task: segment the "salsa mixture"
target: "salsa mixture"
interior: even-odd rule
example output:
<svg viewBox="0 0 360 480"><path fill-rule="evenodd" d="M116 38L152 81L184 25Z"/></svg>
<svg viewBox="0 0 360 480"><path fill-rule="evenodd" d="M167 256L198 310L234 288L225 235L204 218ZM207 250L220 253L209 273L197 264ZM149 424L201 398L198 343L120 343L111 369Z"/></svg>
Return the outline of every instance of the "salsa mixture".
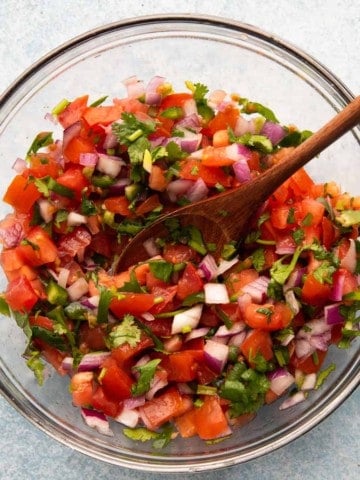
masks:
<svg viewBox="0 0 360 480"><path fill-rule="evenodd" d="M213 257L214 248L194 226L183 226L175 220L167 222L167 237L148 239L144 244L149 259L119 272L118 257L127 241L164 213L250 181L277 162L312 133L281 124L268 107L219 89L210 93L201 83L186 82L184 92L175 92L163 77L154 77L147 85L133 76L126 81L127 96L107 104L105 97L90 103L87 94L71 101L63 100L46 117L64 129L62 139L54 139L52 132L39 132L24 157L14 161L14 176L3 198L13 209L0 223L0 238L3 245L0 260L9 284L0 298L1 312L14 318L29 340L23 356L41 386L48 373L48 364L70 379L70 396L88 425L107 435L112 435L109 419L124 424L123 434L136 441L152 440L154 448L161 448L178 435L185 438L196 436L207 442L218 441L254 417L259 408L280 398L279 409L285 409L305 400L313 389L318 389L336 365L322 366L331 343L345 349L359 333L360 274L360 198L342 192L335 182L316 184L302 168L280 187L255 214L246 237L225 245L220 258Z"/></svg>

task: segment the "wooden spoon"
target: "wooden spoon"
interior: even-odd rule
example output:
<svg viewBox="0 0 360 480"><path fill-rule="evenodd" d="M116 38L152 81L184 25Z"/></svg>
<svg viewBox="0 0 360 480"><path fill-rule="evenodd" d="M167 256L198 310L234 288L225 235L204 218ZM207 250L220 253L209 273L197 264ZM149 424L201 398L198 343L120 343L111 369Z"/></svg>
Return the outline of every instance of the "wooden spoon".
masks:
<svg viewBox="0 0 360 480"><path fill-rule="evenodd" d="M319 130L293 150L289 154L284 160L273 166L257 177L237 188L218 195L183 207L161 217L134 237L123 250L119 260L118 272L138 262L149 258L142 243L147 239L166 236L168 232L164 225L164 221L173 218L179 219L182 225L192 225L200 230L205 242L216 244L216 251L213 256L218 257L224 244L232 240L237 240L247 231L250 222L263 202L286 180L299 169L339 138L360 122L360 96L358 96L340 112Z"/></svg>

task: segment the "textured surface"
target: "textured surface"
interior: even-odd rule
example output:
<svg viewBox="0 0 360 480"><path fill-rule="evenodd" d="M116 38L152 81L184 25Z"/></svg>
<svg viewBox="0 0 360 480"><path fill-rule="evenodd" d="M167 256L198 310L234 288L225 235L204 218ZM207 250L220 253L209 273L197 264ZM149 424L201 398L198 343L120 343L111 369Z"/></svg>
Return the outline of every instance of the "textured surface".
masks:
<svg viewBox="0 0 360 480"><path fill-rule="evenodd" d="M360 59L358 49L360 42L360 11L358 1L315 0L262 2L256 0L176 1L163 0L151 1L109 0L105 2L93 0L1 0L0 5L0 92L8 87L11 82L36 60L61 43L94 27L125 18L156 13L202 13L226 17L253 24L292 42L308 52L329 68L355 93L360 92ZM359 477L360 471L359 427L358 412L360 393L358 389L340 408L313 430L290 444L264 457L230 469L206 474L198 474L198 478L233 480L240 478L248 480L255 479L324 479L351 480ZM89 480L115 478L145 480L154 480L160 477L154 474L144 474L105 464L82 455L56 442L31 425L0 397L0 480L61 479L76 480L85 478ZM170 475L162 475L164 479L175 478Z"/></svg>

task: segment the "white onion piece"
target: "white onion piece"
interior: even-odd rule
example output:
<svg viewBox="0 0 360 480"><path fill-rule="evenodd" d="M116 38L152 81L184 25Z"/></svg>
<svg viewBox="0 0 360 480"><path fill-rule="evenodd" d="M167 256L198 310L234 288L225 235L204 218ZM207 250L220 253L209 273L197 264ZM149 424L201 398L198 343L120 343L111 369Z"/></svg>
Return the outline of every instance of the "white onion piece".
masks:
<svg viewBox="0 0 360 480"><path fill-rule="evenodd" d="M135 428L138 424L140 416L138 412L136 410L123 408L120 414L116 417L115 416L115 421L116 421L130 428Z"/></svg>
<svg viewBox="0 0 360 480"><path fill-rule="evenodd" d="M157 392L163 388L168 385L168 383L167 378L162 378L158 376L157 377L156 374L151 383L149 391L145 394L146 399L148 400L152 400Z"/></svg>
<svg viewBox="0 0 360 480"><path fill-rule="evenodd" d="M234 130L235 135L240 136L244 134L250 132L248 133L254 134L255 132L255 127L252 121L249 121L244 118L245 117L239 116L236 122Z"/></svg>
<svg viewBox="0 0 360 480"><path fill-rule="evenodd" d="M57 281L60 287L66 288L68 279L70 274L70 270L66 268L61 268L59 271L58 275L58 279Z"/></svg>
<svg viewBox="0 0 360 480"><path fill-rule="evenodd" d="M196 104L195 100L191 98L191 99L186 100L183 104L183 109L185 116L189 116L195 114L197 115L198 113Z"/></svg>
<svg viewBox="0 0 360 480"><path fill-rule="evenodd" d="M144 248L149 256L153 257L154 256L159 255L160 251L156 244L155 239L154 237L150 237L150 238L145 240L143 243Z"/></svg>
<svg viewBox="0 0 360 480"><path fill-rule="evenodd" d="M181 394L186 395L192 395L194 392L191 388L187 383L177 383L177 388Z"/></svg>
<svg viewBox="0 0 360 480"><path fill-rule="evenodd" d="M293 334L289 334L285 336L281 342L282 347L283 346L285 346L289 345L289 344L295 337L295 335Z"/></svg>
<svg viewBox="0 0 360 480"><path fill-rule="evenodd" d="M249 294L254 302L259 304L264 302L267 298L267 290L270 279L264 276L261 276L245 285L242 289L243 293Z"/></svg>
<svg viewBox="0 0 360 480"><path fill-rule="evenodd" d="M149 312L144 312L146 313L141 314L141 316L144 320L149 321L154 321L155 319L154 315Z"/></svg>
<svg viewBox="0 0 360 480"><path fill-rule="evenodd" d="M302 279L303 275L305 274L306 270L305 268L295 268L291 273L288 278L285 284L284 285L284 292L292 288L300 286Z"/></svg>
<svg viewBox="0 0 360 480"><path fill-rule="evenodd" d="M185 342L198 338L201 338L205 336L209 332L210 328L208 327L200 327L202 328L195 329L188 333L185 338Z"/></svg>
<svg viewBox="0 0 360 480"><path fill-rule="evenodd" d="M126 163L120 158L103 154L99 154L99 157L97 165L97 169L101 172L113 178L117 177L121 170L122 166Z"/></svg>
<svg viewBox="0 0 360 480"><path fill-rule="evenodd" d="M225 344L219 343L212 340L207 340L204 347L204 358L209 367L216 373L221 373L225 367L228 357L229 351L229 347Z"/></svg>
<svg viewBox="0 0 360 480"><path fill-rule="evenodd" d="M172 329L171 331L172 335L183 332L184 330L196 328L200 320L203 306L201 305L195 305L195 306L183 312L176 314L173 319L172 325Z"/></svg>
<svg viewBox="0 0 360 480"><path fill-rule="evenodd" d="M165 78L160 76L154 76L149 82L145 90L145 103L149 105L158 105L161 101L161 95L159 92L159 87L164 84L165 80Z"/></svg>
<svg viewBox="0 0 360 480"><path fill-rule="evenodd" d="M73 357L68 356L64 358L61 363L61 368L67 372L71 372L72 371L73 363Z"/></svg>
<svg viewBox="0 0 360 480"><path fill-rule="evenodd" d="M239 295L238 299L237 299L240 310L240 312L243 316L246 307L251 303L252 303L252 299L250 295L251 294L245 293L241 294L243 295Z"/></svg>
<svg viewBox="0 0 360 480"><path fill-rule="evenodd" d="M305 375L301 384L301 390L305 391L307 390L311 390L315 388L317 377L316 378L316 373L311 373Z"/></svg>
<svg viewBox="0 0 360 480"><path fill-rule="evenodd" d="M230 336L235 335L241 332L246 328L246 324L243 322L237 322L232 325L230 329L227 328L226 325L221 325L216 332L214 336L219 337L226 337Z"/></svg>
<svg viewBox="0 0 360 480"><path fill-rule="evenodd" d="M289 290L284 293L284 296L288 305L289 305L294 315L298 314L300 310L300 304L296 298L293 290Z"/></svg>
<svg viewBox="0 0 360 480"><path fill-rule="evenodd" d="M230 303L230 301L226 287L224 284L214 283L204 283L205 303L208 304L225 304Z"/></svg>
<svg viewBox="0 0 360 480"><path fill-rule="evenodd" d="M169 198L172 202L176 202L180 197L186 194L186 193L191 187L195 182L191 180L179 179L178 179L169 183L167 187L167 191Z"/></svg>
<svg viewBox="0 0 360 480"><path fill-rule="evenodd" d="M50 223L53 218L55 210L53 205L48 200L44 198L40 198L38 201L39 211L41 216L45 222L46 223Z"/></svg>
<svg viewBox="0 0 360 480"><path fill-rule="evenodd" d="M73 301L79 300L81 297L87 293L89 288L87 282L84 277L80 277L71 285L67 288L67 290L70 300Z"/></svg>
<svg viewBox="0 0 360 480"><path fill-rule="evenodd" d="M128 410L131 410L139 407L145 404L146 401L145 396L146 395L140 395L142 396L132 397L128 398L123 401L123 407Z"/></svg>
<svg viewBox="0 0 360 480"><path fill-rule="evenodd" d="M295 350L296 356L300 359L305 358L311 355L315 351L315 347L312 346L308 340L302 339L297 339L295 342Z"/></svg>
<svg viewBox="0 0 360 480"><path fill-rule="evenodd" d="M285 400L280 406L279 409L282 410L289 408L305 400L306 398L305 394L303 391L299 391Z"/></svg>
<svg viewBox="0 0 360 480"><path fill-rule="evenodd" d="M69 213L67 219L67 224L70 226L78 226L82 224L86 224L87 223L87 219L85 216L73 211Z"/></svg>
<svg viewBox="0 0 360 480"><path fill-rule="evenodd" d="M167 339L163 341L164 350L167 352L175 352L180 350L183 342L181 337L180 334L176 334Z"/></svg>
<svg viewBox="0 0 360 480"><path fill-rule="evenodd" d="M88 426L97 430L101 434L109 436L113 436L113 433L109 427L109 423L103 413L97 411L84 408L81 408L81 414L85 422Z"/></svg>
<svg viewBox="0 0 360 480"><path fill-rule="evenodd" d="M217 108L218 105L225 100L227 93L223 90L218 89L211 92L208 97L208 105L213 108Z"/></svg>
<svg viewBox="0 0 360 480"><path fill-rule="evenodd" d="M121 82L125 85L125 86L127 90L127 94L128 98L138 98L142 96L145 92L145 88L144 83L143 81L138 80L137 76L131 76Z"/></svg>
<svg viewBox="0 0 360 480"><path fill-rule="evenodd" d="M340 263L340 267L346 269L352 273L354 273L356 268L357 261L356 254L356 247L354 239L350 239L350 243L349 248L346 254L342 259Z"/></svg>
<svg viewBox="0 0 360 480"><path fill-rule="evenodd" d="M306 322L305 326L301 328L297 334L297 338L303 338L308 339L312 336L324 334L324 333L329 331L330 330L330 326L326 323L325 318L322 318L318 319L314 319L307 322Z"/></svg>
<svg viewBox="0 0 360 480"><path fill-rule="evenodd" d="M295 381L294 377L286 370L282 368L278 368L275 372L271 372L268 376L270 383L270 388L273 392L279 396L283 394Z"/></svg>
<svg viewBox="0 0 360 480"><path fill-rule="evenodd" d="M238 263L238 256L237 256L230 260L228 260L220 259L218 267L216 272L216 276L220 276L231 268L236 264Z"/></svg>
<svg viewBox="0 0 360 480"><path fill-rule="evenodd" d="M228 342L228 346L231 346L240 347L244 341L246 337L247 336L246 331L243 331L239 333L235 335L234 335L230 338Z"/></svg>

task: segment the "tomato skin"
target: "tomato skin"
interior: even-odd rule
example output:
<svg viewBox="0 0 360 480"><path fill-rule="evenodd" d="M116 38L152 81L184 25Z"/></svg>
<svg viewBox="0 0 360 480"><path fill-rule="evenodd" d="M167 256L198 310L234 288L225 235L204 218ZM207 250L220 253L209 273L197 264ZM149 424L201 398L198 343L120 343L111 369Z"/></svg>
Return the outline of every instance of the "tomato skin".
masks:
<svg viewBox="0 0 360 480"><path fill-rule="evenodd" d="M283 303L278 302L274 304L264 304L260 305L252 303L247 304L244 308L243 317L246 324L252 328L257 329L261 329L265 331L273 331L280 330L287 327L291 322L293 315L290 307ZM270 316L261 312L262 308L272 312Z"/></svg>
<svg viewBox="0 0 360 480"><path fill-rule="evenodd" d="M93 372L80 372L74 374L71 379L70 384L70 390L72 394L72 400L74 405L83 407L90 406L92 402L93 394Z"/></svg>
<svg viewBox="0 0 360 480"><path fill-rule="evenodd" d="M151 338L147 336L143 335L138 343L133 347L126 343L112 350L111 356L114 358L120 367L128 367L131 361L138 355L145 350L153 346L153 342Z"/></svg>
<svg viewBox="0 0 360 480"><path fill-rule="evenodd" d="M104 205L107 211L108 210L116 214L119 214L123 216L128 216L132 215L132 213L129 209L129 205L130 203L126 197L124 196L118 196L116 197L109 197L104 200Z"/></svg>
<svg viewBox="0 0 360 480"><path fill-rule="evenodd" d="M269 332L264 330L256 329L251 332L247 337L242 344L240 348L241 352L244 356L250 365L250 366L254 367L254 363L252 360L260 353L267 362L273 357L272 340Z"/></svg>
<svg viewBox="0 0 360 480"><path fill-rule="evenodd" d="M17 248L20 253L23 257L26 263L32 266L38 266L49 263L53 263L58 257L58 251L55 244L47 233L39 226L32 228L25 239L31 244L27 245L19 245Z"/></svg>
<svg viewBox="0 0 360 480"><path fill-rule="evenodd" d="M60 123L65 130L68 127L81 119L82 115L86 109L88 100L88 94L83 96L79 97L74 100L69 104L66 107L57 117Z"/></svg>
<svg viewBox="0 0 360 480"><path fill-rule="evenodd" d="M291 357L290 361L290 365L294 370L297 369L301 370L304 374L316 373L319 371L325 359L327 352L320 350L316 350L316 355L311 355L303 359L299 359L295 354ZM315 360L316 357L316 362Z"/></svg>
<svg viewBox="0 0 360 480"><path fill-rule="evenodd" d="M185 268L181 278L178 280L177 296L180 300L184 300L188 296L199 292L203 290L203 282L197 271L196 267L192 263L188 263Z"/></svg>
<svg viewBox="0 0 360 480"><path fill-rule="evenodd" d="M204 403L195 411L194 422L196 431L200 438L204 440L211 440L217 438L223 434L227 433L229 429L228 423L220 404L219 398L215 396L204 396Z"/></svg>
<svg viewBox="0 0 360 480"><path fill-rule="evenodd" d="M168 380L176 382L188 382L196 379L197 375L197 370L198 364L201 360L200 356L203 356L203 352L199 352L199 354L190 351L185 350L181 351L175 352L168 355L164 356L161 362L161 366L167 371L168 375Z"/></svg>
<svg viewBox="0 0 360 480"><path fill-rule="evenodd" d="M179 92L181 93L176 93L170 94L164 97L161 102L160 107L160 111L164 110L171 107L182 107L186 101L191 100L194 96L190 93L183 92L185 93Z"/></svg>
<svg viewBox="0 0 360 480"><path fill-rule="evenodd" d="M138 315L149 311L154 304L155 300L155 295L148 293L124 293L124 298L119 299L115 298L111 300L110 305L110 309L115 316L119 318L128 313L134 315Z"/></svg>
<svg viewBox="0 0 360 480"><path fill-rule="evenodd" d="M32 286L29 280L25 276L21 276L9 282L5 294L5 299L10 308L15 311L25 312L29 312L35 305L39 298Z"/></svg>
<svg viewBox="0 0 360 480"><path fill-rule="evenodd" d="M229 175L225 174L221 167L208 167L202 164L199 160L190 158L180 163L179 177L185 179L196 181L200 177L204 181L206 185L210 187L214 187L215 185L220 184L224 187L228 188L232 186L233 178Z"/></svg>
<svg viewBox="0 0 360 480"><path fill-rule="evenodd" d="M74 193L75 200L80 201L81 197L81 193L83 189L89 186L89 182L87 178L83 174L80 168L74 166L74 167L67 168L65 172L60 175L57 179L58 183L72 190Z"/></svg>
<svg viewBox="0 0 360 480"><path fill-rule="evenodd" d="M222 130L229 128L234 129L236 124L236 122L239 116L239 110L229 105L224 110L217 113L213 119L211 119L207 125L207 129L210 131L211 135L214 135L215 131Z"/></svg>
<svg viewBox="0 0 360 480"><path fill-rule="evenodd" d="M134 382L128 374L118 365L117 361L112 357L108 357L103 363L102 368L105 373L101 377L101 384L103 388L105 395L110 399L116 401L121 401L131 396L131 388Z"/></svg>
<svg viewBox="0 0 360 480"><path fill-rule="evenodd" d="M122 106L118 104L116 105L91 107L87 107L82 116L90 127L94 126L97 124L107 125L119 119L123 110Z"/></svg>
<svg viewBox="0 0 360 480"><path fill-rule="evenodd" d="M115 418L121 411L122 407L121 403L110 399L107 397L102 386L98 385L92 395L91 399L91 403L92 407L99 411L103 412L106 415Z"/></svg>
<svg viewBox="0 0 360 480"><path fill-rule="evenodd" d="M37 315L33 316L29 316L29 322L31 326L37 326L46 329L50 331L53 331L54 327L53 326L54 321L45 316Z"/></svg>
<svg viewBox="0 0 360 480"><path fill-rule="evenodd" d="M226 280L227 289L230 295L232 295L240 293L243 287L249 283L257 279L259 276L258 272L254 269L245 269L239 272L232 272Z"/></svg>
<svg viewBox="0 0 360 480"><path fill-rule="evenodd" d="M66 257L64 256L74 257L86 247L90 244L92 238L90 232L86 228L82 227L76 227L73 231L67 234L63 235L60 239L58 243L58 252L60 257Z"/></svg>
<svg viewBox="0 0 360 480"><path fill-rule="evenodd" d="M163 255L164 260L175 264L180 263L194 261L196 262L198 259L198 255L196 251L187 245L177 244L166 244L164 248Z"/></svg>

